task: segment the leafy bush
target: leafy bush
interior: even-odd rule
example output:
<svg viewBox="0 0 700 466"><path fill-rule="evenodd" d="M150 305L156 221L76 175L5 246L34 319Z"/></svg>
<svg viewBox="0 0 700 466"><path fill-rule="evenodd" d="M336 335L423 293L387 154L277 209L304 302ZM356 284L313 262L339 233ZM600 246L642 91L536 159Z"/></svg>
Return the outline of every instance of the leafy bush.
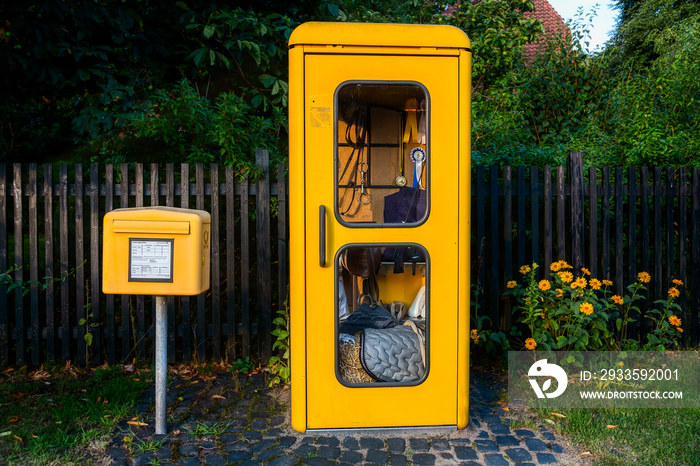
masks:
<svg viewBox="0 0 700 466"><path fill-rule="evenodd" d="M170 91L159 90L155 92L147 110L130 116L122 133L116 136L110 135L93 143L92 148L98 150L104 160L117 162L125 152L128 139L130 147L147 147L153 161L152 153L166 153L169 162L217 162L233 167L240 176L245 175L254 180L259 172L255 165L255 149L269 149L273 165L282 157L278 146L281 131L286 127L285 115L280 111L274 111L270 117L261 116L241 97L232 93L221 93L214 102L201 96L189 82L182 80Z"/></svg>
<svg viewBox="0 0 700 466"><path fill-rule="evenodd" d="M290 332L289 311L288 302L285 302L285 309L276 311L280 315L273 320L273 324L279 326L270 333L276 338L272 346L273 351L277 350L282 353L271 357L268 363L269 367L269 372L273 375L272 380L268 383L271 387L277 384L289 384L291 380L290 351Z"/></svg>
<svg viewBox="0 0 700 466"><path fill-rule="evenodd" d="M483 347L486 352L507 351L510 347L506 335L503 331L496 331L487 329L487 324L492 327L492 321L488 316L479 314L480 307L479 300L479 295L483 292L478 282L472 285L472 293L473 299L470 304L470 309L472 313L472 328L470 332L470 337L473 347Z"/></svg>
<svg viewBox="0 0 700 466"><path fill-rule="evenodd" d="M610 98L607 111L610 131L616 142L615 155L621 165L698 165L697 153L700 149L700 133L696 130L700 124L700 115L697 111L697 103L700 99L700 82L697 78L700 73L700 25L696 22L685 22L668 29L657 44L660 57L648 66L635 61L628 62L617 81Z"/></svg>

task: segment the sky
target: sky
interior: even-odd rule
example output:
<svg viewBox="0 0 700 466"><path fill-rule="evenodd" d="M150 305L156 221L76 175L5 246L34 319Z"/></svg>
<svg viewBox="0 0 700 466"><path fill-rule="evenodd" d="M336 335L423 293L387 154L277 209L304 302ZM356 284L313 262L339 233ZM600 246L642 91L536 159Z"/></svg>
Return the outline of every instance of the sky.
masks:
<svg viewBox="0 0 700 466"><path fill-rule="evenodd" d="M611 0L549 0L549 2L559 14L566 21L573 19L579 7L583 7L584 13L588 13L597 3L600 7L596 8L597 14L594 20L591 35L589 49L591 51L603 45L608 39L614 28L616 21L617 11L613 9Z"/></svg>

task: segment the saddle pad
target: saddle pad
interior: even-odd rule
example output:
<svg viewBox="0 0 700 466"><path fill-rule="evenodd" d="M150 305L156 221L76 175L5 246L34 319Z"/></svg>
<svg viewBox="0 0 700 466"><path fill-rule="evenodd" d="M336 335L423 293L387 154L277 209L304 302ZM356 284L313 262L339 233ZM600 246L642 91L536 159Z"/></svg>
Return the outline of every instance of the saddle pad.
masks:
<svg viewBox="0 0 700 466"><path fill-rule="evenodd" d="M410 326L398 326L387 329L377 329L367 328L362 333L361 351L360 360L365 371L377 380L385 382L414 382L423 378L426 372L421 353L423 344L420 338Z"/></svg>

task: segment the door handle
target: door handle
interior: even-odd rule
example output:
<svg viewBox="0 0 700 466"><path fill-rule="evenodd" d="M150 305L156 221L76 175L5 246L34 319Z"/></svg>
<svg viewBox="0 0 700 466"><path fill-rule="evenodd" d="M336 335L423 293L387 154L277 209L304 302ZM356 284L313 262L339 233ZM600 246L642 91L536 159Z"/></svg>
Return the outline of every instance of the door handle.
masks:
<svg viewBox="0 0 700 466"><path fill-rule="evenodd" d="M326 263L326 209L324 205L320 205L319 208L319 257L320 267L325 267Z"/></svg>

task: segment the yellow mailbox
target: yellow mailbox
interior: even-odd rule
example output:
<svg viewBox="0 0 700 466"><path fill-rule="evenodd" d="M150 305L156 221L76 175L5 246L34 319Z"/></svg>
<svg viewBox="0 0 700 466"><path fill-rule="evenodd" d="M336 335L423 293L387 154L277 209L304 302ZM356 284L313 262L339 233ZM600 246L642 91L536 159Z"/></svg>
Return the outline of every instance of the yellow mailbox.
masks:
<svg viewBox="0 0 700 466"><path fill-rule="evenodd" d="M118 208L106 214L104 220L103 263L103 292L107 294L172 295L196 295L208 289L210 278L210 214L204 211L169 207Z"/></svg>
<svg viewBox="0 0 700 466"><path fill-rule="evenodd" d="M289 120L290 126L290 272L292 425L297 431L369 428L432 427L464 428L468 421L470 213L470 127L471 55L469 38L458 28L446 26L340 23L305 23L290 36Z"/></svg>

